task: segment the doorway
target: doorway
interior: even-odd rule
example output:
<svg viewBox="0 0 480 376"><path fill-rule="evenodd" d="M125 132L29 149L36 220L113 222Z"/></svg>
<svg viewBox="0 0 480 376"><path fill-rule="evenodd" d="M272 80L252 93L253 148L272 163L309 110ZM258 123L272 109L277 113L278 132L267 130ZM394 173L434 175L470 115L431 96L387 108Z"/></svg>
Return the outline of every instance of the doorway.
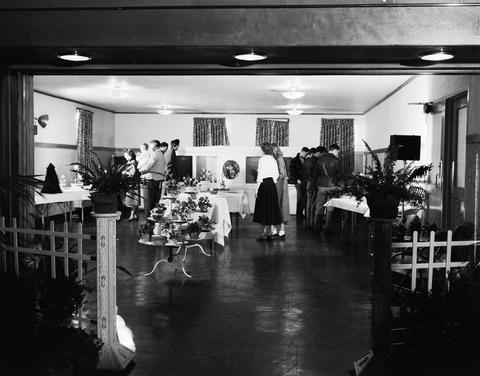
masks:
<svg viewBox="0 0 480 376"><path fill-rule="evenodd" d="M466 165L466 143L468 111L468 92L465 91L447 99L445 105L445 123L443 145L443 199L442 222L444 228L452 229L465 222L465 187Z"/></svg>

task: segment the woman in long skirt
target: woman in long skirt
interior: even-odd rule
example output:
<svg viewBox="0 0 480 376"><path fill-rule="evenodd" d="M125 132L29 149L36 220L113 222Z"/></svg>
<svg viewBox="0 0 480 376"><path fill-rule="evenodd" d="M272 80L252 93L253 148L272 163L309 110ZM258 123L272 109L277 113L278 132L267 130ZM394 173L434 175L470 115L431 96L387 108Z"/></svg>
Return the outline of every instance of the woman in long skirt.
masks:
<svg viewBox="0 0 480 376"><path fill-rule="evenodd" d="M282 221L278 200L277 192L275 184L278 178L278 166L276 161L272 155L273 150L270 143L262 143L261 148L264 154L259 160L258 164L257 185L257 198L255 204L255 208L253 222L263 225L263 234L256 240L261 241L271 241L277 233L275 226L280 225Z"/></svg>
<svg viewBox="0 0 480 376"><path fill-rule="evenodd" d="M279 176L276 185L277 193L279 204L282 220L281 224L277 227L278 235L273 237L281 240L285 240L285 224L287 224L290 216L289 194L288 191L288 179L286 165L280 149L277 144L272 144L273 151L273 155L276 160L278 167Z"/></svg>

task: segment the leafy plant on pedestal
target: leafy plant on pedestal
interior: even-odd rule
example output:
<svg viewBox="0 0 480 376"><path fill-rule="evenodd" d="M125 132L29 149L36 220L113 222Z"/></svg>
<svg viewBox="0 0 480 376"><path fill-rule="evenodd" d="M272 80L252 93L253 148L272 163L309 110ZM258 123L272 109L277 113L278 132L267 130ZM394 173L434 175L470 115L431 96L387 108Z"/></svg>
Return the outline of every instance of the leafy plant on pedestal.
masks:
<svg viewBox="0 0 480 376"><path fill-rule="evenodd" d="M369 207L371 216L378 218L396 218L399 201L408 202L414 206L421 207L428 197L428 192L416 181L425 176L432 169L432 165L415 165L411 162L398 169L395 169L397 151L394 146L389 146L387 150L383 165L378 156L365 141L363 141L367 149L373 160L374 166L367 166L367 174L355 174L346 179L345 183L341 186L332 190L331 194L336 197L343 195L354 196L359 203L365 196Z"/></svg>
<svg viewBox="0 0 480 376"><path fill-rule="evenodd" d="M94 162L92 167L77 162L70 165L74 167L72 171L81 176L84 185L90 186L91 197L95 213L114 213L117 209L117 201L118 195L124 194L128 191L132 195L139 195L137 188L140 182L140 177L139 172L131 176L125 173L125 165L120 165L112 164L107 167L103 166L102 162L96 154L92 153L94 158Z"/></svg>

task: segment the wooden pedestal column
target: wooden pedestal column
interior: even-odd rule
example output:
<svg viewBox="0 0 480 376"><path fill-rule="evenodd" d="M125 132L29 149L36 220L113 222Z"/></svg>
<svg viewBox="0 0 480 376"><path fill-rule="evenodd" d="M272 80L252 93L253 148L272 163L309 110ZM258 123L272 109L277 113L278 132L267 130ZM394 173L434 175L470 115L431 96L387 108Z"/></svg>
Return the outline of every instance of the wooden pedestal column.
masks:
<svg viewBox="0 0 480 376"><path fill-rule="evenodd" d="M100 354L98 368L114 370L123 369L129 364L133 357L135 352L135 348L131 334L128 328L124 327L124 333L119 333L119 323L124 323L120 317L117 318L116 295L116 219L121 213L114 213L110 214L92 214L96 217L97 227L97 319L97 335L104 342L104 346ZM119 334L122 340L122 344L119 339Z"/></svg>
<svg viewBox="0 0 480 376"><path fill-rule="evenodd" d="M373 281L372 286L373 300L372 309L373 313L372 322L372 348L376 361L382 363L388 355L389 350L391 319L391 256L392 234L392 220L377 219L373 218L371 226L371 247L373 255Z"/></svg>

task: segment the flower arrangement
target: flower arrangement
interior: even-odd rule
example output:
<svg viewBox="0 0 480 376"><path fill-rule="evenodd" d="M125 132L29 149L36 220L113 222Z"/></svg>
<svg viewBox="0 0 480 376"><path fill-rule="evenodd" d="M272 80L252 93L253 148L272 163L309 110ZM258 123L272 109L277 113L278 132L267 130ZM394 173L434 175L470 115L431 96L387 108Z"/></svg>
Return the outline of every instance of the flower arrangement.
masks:
<svg viewBox="0 0 480 376"><path fill-rule="evenodd" d="M210 169L208 170L204 168L200 170L199 181L214 182L214 176Z"/></svg>
<svg viewBox="0 0 480 376"><path fill-rule="evenodd" d="M188 200L184 201L176 201L176 205L172 210L172 216L175 216L180 218L181 219L186 219L191 212L194 211L197 205L194 200L190 197L188 197Z"/></svg>
<svg viewBox="0 0 480 376"><path fill-rule="evenodd" d="M424 188L419 185L418 179L425 177L428 172L432 169L432 165L426 165L414 166L412 161L399 169L395 170L396 156L397 152L395 147L390 146L388 147L383 165L378 156L365 141L363 141L374 163L374 167L367 167L367 175L355 174L348 178L344 185L331 191L332 195L337 197L343 195L354 196L359 203L363 197L367 197L367 202L371 202L389 196L395 197L398 205L398 200L409 202L414 206L421 207L429 195Z"/></svg>
<svg viewBox="0 0 480 376"><path fill-rule="evenodd" d="M198 183L197 179L194 179L188 175L182 178L185 187L196 187Z"/></svg>
<svg viewBox="0 0 480 376"><path fill-rule="evenodd" d="M212 205L208 197L199 197L197 205L199 210L203 212L205 212L209 209L208 208L212 207Z"/></svg>
<svg viewBox="0 0 480 376"><path fill-rule="evenodd" d="M191 222L187 225L186 232L186 238L193 239L198 239L199 235L202 230L200 223L197 221L193 221L195 222Z"/></svg>
<svg viewBox="0 0 480 376"><path fill-rule="evenodd" d="M178 184L176 180L174 179L170 179L164 183L165 185L165 190L169 193L174 195L178 194Z"/></svg>
<svg viewBox="0 0 480 376"><path fill-rule="evenodd" d="M214 228L213 224L214 224L210 219L210 218L204 215L202 215L197 220L200 226L202 231L208 231L206 232L213 230Z"/></svg>

